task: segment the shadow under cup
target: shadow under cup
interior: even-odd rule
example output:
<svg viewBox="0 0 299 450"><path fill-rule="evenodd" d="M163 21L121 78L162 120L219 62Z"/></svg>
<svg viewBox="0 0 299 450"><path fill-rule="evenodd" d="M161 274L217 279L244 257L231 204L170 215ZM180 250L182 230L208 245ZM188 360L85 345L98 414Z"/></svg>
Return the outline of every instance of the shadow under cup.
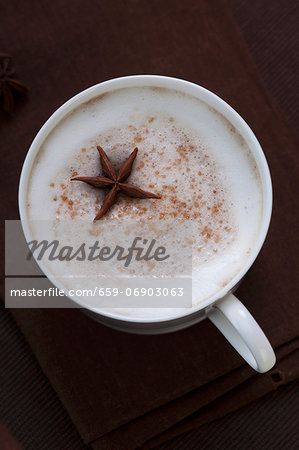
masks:
<svg viewBox="0 0 299 450"><path fill-rule="evenodd" d="M120 161L113 159L117 167L125 158L125 148L131 141L130 152L135 144L139 149L138 156L148 155L148 166L132 173L133 182L147 190L162 192L168 176L172 184L178 182L177 197L187 198L190 192L195 195L202 191L199 197L207 209L206 213L192 219L191 232L185 224L189 221L190 215L180 222L178 247L174 252L174 271L179 284L183 278L189 279L189 304L171 303L160 306L151 299L140 308L136 302L124 308L121 302L113 307L89 304L81 297L68 295L76 304L83 307L86 313L102 323L124 331L143 333L162 333L185 328L209 316L217 301L229 296L256 258L265 239L270 220L272 204L272 191L269 170L262 150L255 136L243 119L228 105L216 95L197 85L178 79L156 76L131 76L108 81L92 87L72 98L54 113L38 133L29 150L22 170L19 193L19 207L23 228L27 242L40 238L38 220L50 223L57 211L57 203L53 206L51 184L57 185L57 166L62 180L67 180L69 176L65 169L76 156L74 166L97 144L109 149L120 142ZM214 205L209 203L212 194L226 197L217 202L225 217L231 217L233 231L225 222L222 229L233 234L223 251L218 251L221 245L221 236L209 232L209 227L214 233L214 228L211 224L218 212ZM166 194L159 205L158 200L138 200L138 205L149 205L146 214L140 218L148 223L148 211L152 211L155 224L162 204L169 215L169 223L179 223L174 213L174 202L167 204L165 199L173 198L165 187ZM199 147L201 152L199 157L193 149L189 156L189 171L195 171L201 179L200 184L195 181L191 187L187 172L176 165L182 157L184 139L188 148ZM65 288L65 283L59 279L60 270L41 259L38 263L41 269L58 288ZM193 264L189 246L184 254L178 256L183 242L194 240L194 235L199 237L199 244L193 251ZM105 223L93 224L94 210L82 216L90 228L97 228L96 238L101 235L100 231ZM150 150L151 140L158 137L165 141L160 155L153 155ZM91 152L85 170L93 166L99 154ZM164 163L171 169L160 171L162 158L170 158L176 151L175 158ZM92 191L83 184L79 187L69 187L79 191L81 195ZM207 252L205 248L209 234L214 245ZM174 287L171 277L162 287ZM74 273L80 274L83 266L79 264ZM84 173L79 176L96 176L96 173ZM117 220L117 213L112 212L111 220ZM121 129L128 129L124 140ZM70 195L66 189L59 197ZM197 212L193 200L192 213ZM162 234L172 236L170 232L164 230ZM216 181L211 177L211 173L217 174ZM64 266L66 280L68 264ZM196 229L198 219L202 227ZM221 215L217 226L221 228ZM205 214L209 221L203 223ZM142 289L142 281L136 286ZM178 146L174 139L180 139ZM162 131L158 133L158 123ZM121 224L126 223L126 219L122 219ZM212 254L211 260L206 256ZM138 168L138 157L135 164ZM180 260L186 263L179 265Z"/></svg>

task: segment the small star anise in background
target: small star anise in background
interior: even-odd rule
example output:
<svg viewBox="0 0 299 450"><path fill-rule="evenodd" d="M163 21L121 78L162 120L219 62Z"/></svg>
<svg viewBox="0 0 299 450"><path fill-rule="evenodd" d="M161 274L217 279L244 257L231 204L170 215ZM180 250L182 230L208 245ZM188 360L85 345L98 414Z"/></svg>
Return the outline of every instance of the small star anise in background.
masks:
<svg viewBox="0 0 299 450"><path fill-rule="evenodd" d="M1 107L7 112L11 114L13 113L14 105L14 93L25 94L27 93L27 89L25 85L15 78L15 70L12 66L11 61L11 56L7 54L0 53L0 91Z"/></svg>
<svg viewBox="0 0 299 450"><path fill-rule="evenodd" d="M133 184L124 183L130 175L132 170L132 167L138 151L137 146L117 172L103 149L99 146L97 146L100 156L102 168L104 176L88 177L76 177L71 179L71 181L81 181L89 184L97 188L111 188L110 192L108 193L100 210L94 219L94 221L98 220L103 217L113 204L115 204L117 199L117 194L120 192L130 197L144 199L155 198L159 200L160 196L143 190Z"/></svg>

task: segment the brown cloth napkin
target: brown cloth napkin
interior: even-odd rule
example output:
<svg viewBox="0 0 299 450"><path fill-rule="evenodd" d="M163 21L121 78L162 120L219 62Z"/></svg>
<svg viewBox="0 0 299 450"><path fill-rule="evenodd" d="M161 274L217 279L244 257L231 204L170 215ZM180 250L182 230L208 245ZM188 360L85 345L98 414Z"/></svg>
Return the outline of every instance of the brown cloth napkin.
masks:
<svg viewBox="0 0 299 450"><path fill-rule="evenodd" d="M0 422L0 446L1 450L22 450L22 448L15 438L14 437L9 431L4 424Z"/></svg>
<svg viewBox="0 0 299 450"><path fill-rule="evenodd" d="M31 142L41 125L56 108L71 96L89 86L109 78L130 74L151 73L175 76L195 82L211 90L226 100L244 117L258 137L269 161L274 190L274 210L270 232L261 253L237 293L258 321L277 350L278 359L277 368L268 374L258 375L246 365L208 320L186 330L163 336L136 336L113 331L92 321L77 310L14 310L13 314L36 355L40 364L86 443L92 443L94 448L132 448L143 445L151 447L193 427L233 410L297 377L299 373L297 354L298 344L298 287L294 286L296 253L296 198L294 191L298 158L295 135L265 90L245 45L226 4L222 1L129 1L125 3L120 0L96 2L74 0L71 5L61 0L32 2L32 9L19 7L17 0L11 0L3 9L4 26L0 26L0 40L6 51L14 55L19 75L31 91L29 101L21 100L17 106L14 120L0 114L2 154L5 168L1 176L7 189L0 191L5 219L17 219L17 187L22 161Z"/></svg>

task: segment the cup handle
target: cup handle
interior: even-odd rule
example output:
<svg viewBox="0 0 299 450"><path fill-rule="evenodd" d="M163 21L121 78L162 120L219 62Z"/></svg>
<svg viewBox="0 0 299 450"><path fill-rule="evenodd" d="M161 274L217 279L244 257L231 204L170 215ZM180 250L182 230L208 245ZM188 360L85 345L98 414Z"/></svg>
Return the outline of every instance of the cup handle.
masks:
<svg viewBox="0 0 299 450"><path fill-rule="evenodd" d="M212 322L221 332L231 344L250 366L258 372L263 373L269 370L274 366L276 359L274 352L267 338L258 324L250 313L240 301L233 295L233 294L229 294L214 304L208 316Z"/></svg>

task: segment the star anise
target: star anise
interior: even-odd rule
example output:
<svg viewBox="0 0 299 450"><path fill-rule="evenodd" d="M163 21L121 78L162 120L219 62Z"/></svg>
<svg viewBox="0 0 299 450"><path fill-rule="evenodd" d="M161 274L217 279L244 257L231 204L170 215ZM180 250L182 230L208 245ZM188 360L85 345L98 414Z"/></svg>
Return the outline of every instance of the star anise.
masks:
<svg viewBox="0 0 299 450"><path fill-rule="evenodd" d="M27 87L14 77L15 73L15 69L11 66L11 56L7 54L0 53L0 96L2 107L8 113L12 114L14 106L14 98L13 93L18 93L23 94L27 93Z"/></svg>
<svg viewBox="0 0 299 450"><path fill-rule="evenodd" d="M144 199L155 198L159 200L160 196L143 190L133 184L124 183L130 175L132 170L132 167L138 151L137 146L117 172L103 149L99 146L97 146L100 156L101 163L104 176L88 177L76 177L71 179L71 181L81 181L89 184L97 188L111 188L110 192L107 194L100 210L94 219L94 221L101 219L105 215L112 205L116 203L118 193L122 193L130 197Z"/></svg>

